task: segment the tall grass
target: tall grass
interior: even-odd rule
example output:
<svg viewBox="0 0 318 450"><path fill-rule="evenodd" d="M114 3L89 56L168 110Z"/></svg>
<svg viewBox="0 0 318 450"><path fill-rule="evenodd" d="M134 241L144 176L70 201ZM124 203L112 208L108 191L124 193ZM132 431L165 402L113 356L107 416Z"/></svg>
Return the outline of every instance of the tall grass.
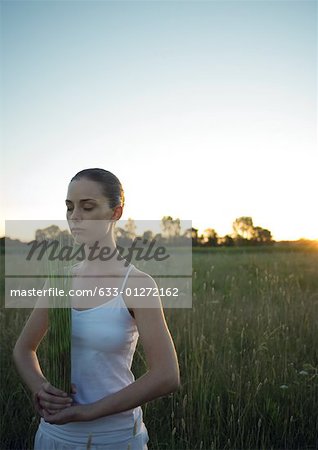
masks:
<svg viewBox="0 0 318 450"><path fill-rule="evenodd" d="M318 296L318 252L302 250L284 252L278 248L268 253L263 252L225 251L217 249L198 254L193 253L193 307L188 309L165 308L165 316L176 346L181 371L181 386L178 392L143 405L144 421L150 435L148 450L318 450L318 335L317 330ZM30 449L36 425L31 401L11 361L12 348L31 310L1 310L1 330L5 330L1 340L1 352L2 384L1 401L3 406L0 450L13 450ZM139 340L132 368L136 379L146 371L145 353Z"/></svg>
<svg viewBox="0 0 318 450"><path fill-rule="evenodd" d="M44 365L47 378L52 385L71 395L71 332L72 332L70 299L68 295L55 295L49 297L49 301L48 320L49 326L47 335L44 341L45 349L45 358ZM57 259L53 261L48 259L46 265L49 282L49 287L68 293L71 283L71 264Z"/></svg>
<svg viewBox="0 0 318 450"><path fill-rule="evenodd" d="M177 347L181 373L181 390L169 399L162 399L166 409L170 407L170 421L166 421L156 448L185 449L268 450L272 449L305 450L318 448L318 341L317 324L318 302L318 252L271 253L227 253L216 251L193 255L193 309L166 310L166 317ZM157 408L156 417L164 413L164 408ZM170 430L170 440L161 436Z"/></svg>

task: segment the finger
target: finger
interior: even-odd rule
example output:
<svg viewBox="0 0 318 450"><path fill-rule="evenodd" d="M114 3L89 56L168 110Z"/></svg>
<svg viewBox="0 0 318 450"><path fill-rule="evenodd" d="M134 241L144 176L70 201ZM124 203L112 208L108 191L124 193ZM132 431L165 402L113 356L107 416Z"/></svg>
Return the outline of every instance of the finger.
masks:
<svg viewBox="0 0 318 450"><path fill-rule="evenodd" d="M48 382L43 384L45 385L43 386L46 392L47 392L50 394L57 396L67 397L67 393L59 389L52 385Z"/></svg>
<svg viewBox="0 0 318 450"><path fill-rule="evenodd" d="M58 422L61 418L60 414L57 412L56 412L53 414L49 414L49 412L44 410L43 411L43 417L46 422L53 424L57 424L60 422Z"/></svg>
<svg viewBox="0 0 318 450"><path fill-rule="evenodd" d="M65 404L60 404L49 401L43 400L45 399L40 399L40 401L39 401L42 408L54 410L56 411L61 410L72 405L72 401L71 399Z"/></svg>
<svg viewBox="0 0 318 450"><path fill-rule="evenodd" d="M42 409L43 409L38 398L37 393L34 397L34 405L36 412L42 416Z"/></svg>
<svg viewBox="0 0 318 450"><path fill-rule="evenodd" d="M50 394L43 391L39 391L38 395L42 403L45 401L52 404L61 405L65 405L73 401L71 397L61 397Z"/></svg>
<svg viewBox="0 0 318 450"><path fill-rule="evenodd" d="M50 417L50 415L48 411L44 409L43 408L42 414L43 412L42 416L46 422Z"/></svg>
<svg viewBox="0 0 318 450"><path fill-rule="evenodd" d="M51 415L53 415L57 413L58 412L60 412L55 410L49 409L46 408L45 411Z"/></svg>
<svg viewBox="0 0 318 450"><path fill-rule="evenodd" d="M42 405L39 397L38 394L35 394L34 399L34 404L36 411L40 416L44 418L44 412L46 411L47 414L53 414L57 413L53 410L47 409Z"/></svg>

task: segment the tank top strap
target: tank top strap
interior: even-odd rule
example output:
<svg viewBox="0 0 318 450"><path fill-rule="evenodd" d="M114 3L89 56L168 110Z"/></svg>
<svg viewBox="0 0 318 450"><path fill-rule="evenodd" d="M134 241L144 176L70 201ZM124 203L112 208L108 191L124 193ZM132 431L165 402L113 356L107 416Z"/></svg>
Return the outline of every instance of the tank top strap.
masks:
<svg viewBox="0 0 318 450"><path fill-rule="evenodd" d="M133 263L132 265L131 263L127 271L123 282L121 287L120 291L121 293L124 289L128 276L130 272L133 267Z"/></svg>

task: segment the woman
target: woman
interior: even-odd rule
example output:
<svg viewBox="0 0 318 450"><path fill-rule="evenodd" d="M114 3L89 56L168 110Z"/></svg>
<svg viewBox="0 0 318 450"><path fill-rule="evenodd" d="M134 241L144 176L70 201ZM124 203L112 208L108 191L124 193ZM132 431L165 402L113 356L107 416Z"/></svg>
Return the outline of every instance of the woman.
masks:
<svg viewBox="0 0 318 450"><path fill-rule="evenodd" d="M102 169L86 169L76 174L69 184L66 202L68 223L76 241L85 245L85 259L73 267L72 289L87 289L97 285L99 294L101 287L112 291L112 296L97 295L93 298L71 297L72 331L72 392L70 396L50 384L42 372L35 352L48 328L48 303L45 297L39 299L16 343L13 354L15 363L22 377L32 392L36 408L41 416L40 424L35 436L34 450L98 450L146 450L149 437L143 419L141 405L156 398L164 396L177 390L180 384L179 366L173 342L165 320L160 297L153 294L147 297L147 307L141 307L137 296L126 296L127 289L152 288L146 292L153 292L157 286L153 278L122 258L117 249L114 234L114 225L123 213L124 195L122 186L117 177L110 172ZM141 339L149 370L136 381L130 369L139 335ZM112 258L89 258L89 249L97 241L100 248L109 247Z"/></svg>

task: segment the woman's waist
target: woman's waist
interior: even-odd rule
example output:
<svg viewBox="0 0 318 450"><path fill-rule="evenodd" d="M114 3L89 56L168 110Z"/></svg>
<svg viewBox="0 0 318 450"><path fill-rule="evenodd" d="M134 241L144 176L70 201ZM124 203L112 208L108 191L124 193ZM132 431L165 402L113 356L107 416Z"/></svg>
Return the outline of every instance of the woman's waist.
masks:
<svg viewBox="0 0 318 450"><path fill-rule="evenodd" d="M77 366L76 370L72 370L71 378L76 387L76 394L71 394L76 403L82 404L93 403L100 400L105 397L114 394L128 386L135 381L134 375L130 370L118 372L105 368L104 372L97 370L91 371L89 368L81 369ZM95 376L91 376L93 372ZM122 373L119 377L118 373Z"/></svg>
<svg viewBox="0 0 318 450"><path fill-rule="evenodd" d="M142 428L143 416L141 406L137 407L137 408L119 413L102 417L91 421L71 422L61 425L46 423L42 417L39 425L41 430L53 438L61 439L65 442L69 441L71 443L86 444L91 433L94 443L96 444L108 442L114 442L123 441L129 439L140 432Z"/></svg>

